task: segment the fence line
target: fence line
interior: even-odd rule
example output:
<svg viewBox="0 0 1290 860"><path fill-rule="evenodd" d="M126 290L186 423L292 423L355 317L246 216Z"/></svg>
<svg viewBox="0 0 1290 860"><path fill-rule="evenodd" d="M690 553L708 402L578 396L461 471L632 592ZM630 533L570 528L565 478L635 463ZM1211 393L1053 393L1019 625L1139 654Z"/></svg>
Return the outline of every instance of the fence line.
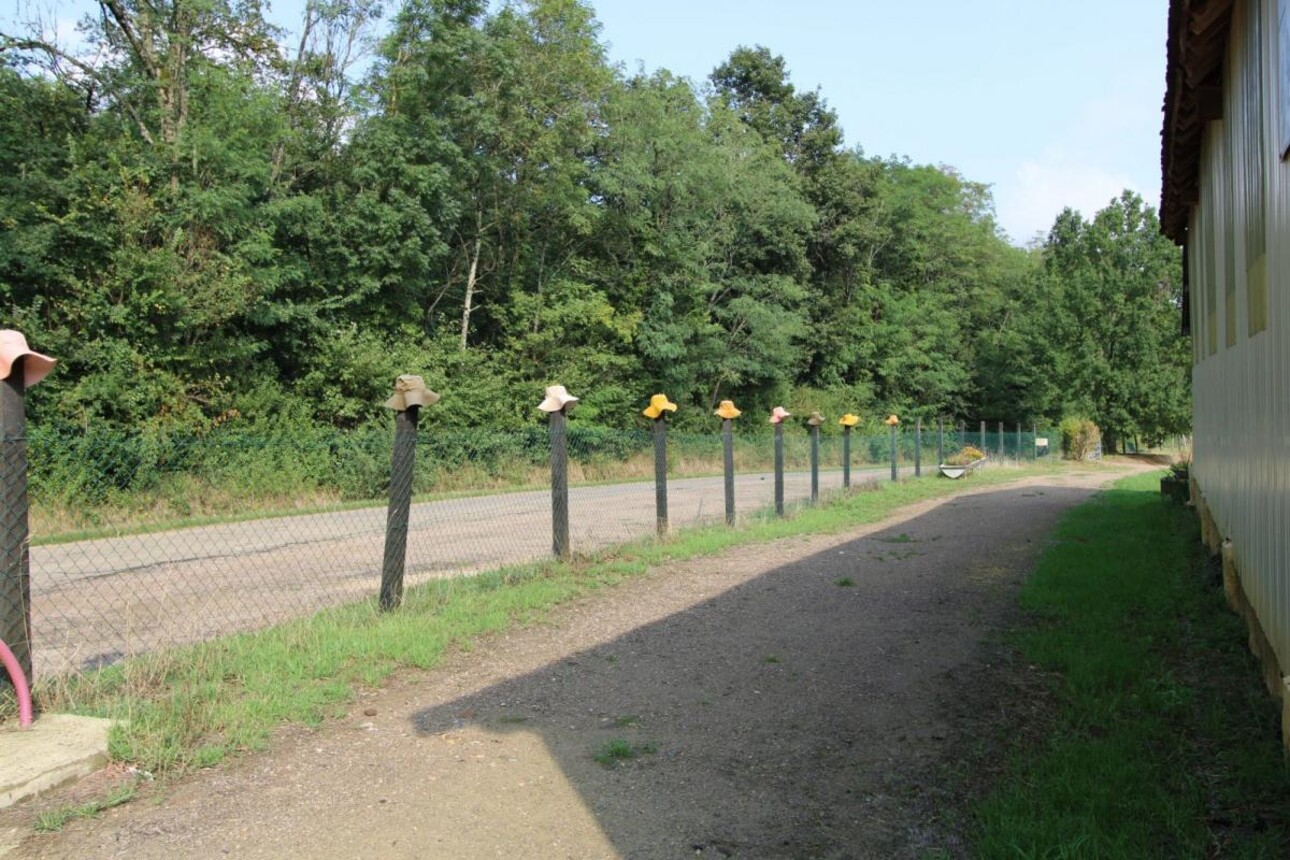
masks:
<svg viewBox="0 0 1290 860"><path fill-rule="evenodd" d="M130 655L270 625L347 601L374 598L380 586L387 518L386 507L377 505L56 543L38 543L30 549L32 633L35 674L41 677L101 666ZM551 493L540 483L530 488L419 501L408 509L405 577L408 584L546 558L551 554ZM572 550L585 553L657 531L652 432L580 431L573 422L569 428L569 525ZM551 452L544 434L522 432L513 440L492 432L451 436L431 430L417 435L416 489L461 485L460 469L499 482L509 473L538 471ZM669 436L668 510L672 528L723 522L722 438L715 432L709 436ZM739 437L735 489L740 517L773 506L770 437ZM810 503L810 436L795 428L785 435L784 493L789 510ZM887 478L887 435L852 438L852 487ZM842 491L841 436L820 438L819 492L825 497ZM922 459L933 463L939 441L948 455L972 440L923 432ZM915 452L912 431L898 434L898 466L908 475ZM33 485L50 489L49 476L38 472L53 461L47 454L33 462ZM211 462L210 452L188 450L189 459ZM388 438L384 452L367 447L390 464Z"/></svg>

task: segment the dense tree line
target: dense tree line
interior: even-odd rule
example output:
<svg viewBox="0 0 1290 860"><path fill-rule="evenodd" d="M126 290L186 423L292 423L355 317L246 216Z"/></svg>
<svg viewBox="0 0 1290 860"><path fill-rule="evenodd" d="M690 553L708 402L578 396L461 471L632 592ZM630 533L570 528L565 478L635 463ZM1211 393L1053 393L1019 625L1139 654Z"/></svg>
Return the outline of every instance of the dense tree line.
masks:
<svg viewBox="0 0 1290 860"><path fill-rule="evenodd" d="M794 87L783 59L764 48L739 48L700 85L665 72L632 75L608 64L591 6L577 0L514 2L492 11L484 0L405 0L359 76L354 70L379 11L375 0L310 0L290 50L254 0L101 0L76 57L23 32L4 35L0 63L0 318L64 363L32 397L36 420L71 427L99 424L202 431L220 423L318 422L346 428L374 419L396 373L417 371L446 396L433 420L458 425L514 426L531 422L540 385L558 380L583 397L582 421L629 426L649 393L666 390L696 423L726 397L755 412L782 401L798 407L1031 422L1083 411L1117 435L1159 435L1187 425L1186 349L1175 335L1180 261L1140 199L1128 193L1090 221L1066 211L1041 249L1019 250L997 228L989 189L948 168L873 157L849 146L822 94Z"/></svg>

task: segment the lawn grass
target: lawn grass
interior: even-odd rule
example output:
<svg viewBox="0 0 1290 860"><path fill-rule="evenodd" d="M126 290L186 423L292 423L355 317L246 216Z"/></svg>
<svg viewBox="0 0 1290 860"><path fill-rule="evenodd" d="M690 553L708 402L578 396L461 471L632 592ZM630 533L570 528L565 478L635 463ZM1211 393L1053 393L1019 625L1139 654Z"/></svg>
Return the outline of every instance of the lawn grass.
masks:
<svg viewBox="0 0 1290 860"><path fill-rule="evenodd" d="M645 539L569 563L545 562L410 587L403 606L395 612L380 613L374 599L325 611L272 628L128 660L75 679L39 688L36 702L44 710L73 712L122 720L110 734L111 757L160 775L217 764L230 754L264 747L274 729L285 724L315 725L345 712L358 687L378 685L396 669L434 667L448 650L468 648L483 635L539 620L553 607L640 574L654 565L718 552L737 545L803 534L835 532L884 519L897 509L916 502L1059 470L1059 464L1037 467L988 469L965 482L928 478L869 486L781 520L767 515L751 516L735 530L719 526L683 530L664 540Z"/></svg>
<svg viewBox="0 0 1290 860"><path fill-rule="evenodd" d="M1056 704L1051 725L1037 738L1015 742L1005 775L974 811L977 828L974 856L985 858L1081 858L1290 857L1290 778L1280 744L1277 707L1261 685L1261 672L1246 648L1242 622L1228 611L1205 566L1193 512L1162 500L1155 473L1128 478L1066 516L1020 600L1033 619L1014 635L1023 660L1047 673Z"/></svg>

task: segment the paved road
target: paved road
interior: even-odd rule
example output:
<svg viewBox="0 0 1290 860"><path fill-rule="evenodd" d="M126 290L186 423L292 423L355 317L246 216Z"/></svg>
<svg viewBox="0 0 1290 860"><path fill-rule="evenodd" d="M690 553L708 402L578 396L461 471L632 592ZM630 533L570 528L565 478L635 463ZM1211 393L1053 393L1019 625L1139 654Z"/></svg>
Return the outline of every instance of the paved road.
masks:
<svg viewBox="0 0 1290 860"><path fill-rule="evenodd" d="M366 509L264 519L31 548L34 653L37 676L112 662L125 655L262 626L375 593L379 587L386 509ZM411 510L407 562L407 584L544 558L551 550L550 493L544 490L453 499L417 504ZM654 528L654 487L650 482L571 488L570 499L571 538L575 551L588 551L651 533ZM669 482L669 513L674 528L721 520L725 514L722 478L675 479ZM736 497L741 516L773 504L773 475L751 474L737 478ZM809 498L809 472L787 473L785 499L799 505ZM841 490L841 470L821 471L821 493ZM853 484L882 480L887 469L853 470Z"/></svg>

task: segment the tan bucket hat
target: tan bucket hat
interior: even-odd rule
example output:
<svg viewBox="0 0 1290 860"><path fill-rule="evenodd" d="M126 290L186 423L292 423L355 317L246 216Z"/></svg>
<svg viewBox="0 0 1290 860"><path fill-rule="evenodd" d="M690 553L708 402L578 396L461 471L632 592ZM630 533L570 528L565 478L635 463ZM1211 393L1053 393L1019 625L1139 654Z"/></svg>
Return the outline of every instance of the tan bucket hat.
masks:
<svg viewBox="0 0 1290 860"><path fill-rule="evenodd" d="M793 415L781 406L776 406L773 410L768 423L777 424L781 423L787 418Z"/></svg>
<svg viewBox="0 0 1290 860"><path fill-rule="evenodd" d="M23 365L24 387L31 387L43 380L54 367L58 360L30 349L24 335L16 330L5 329L0 331L0 379L9 379L14 361L21 357L27 357Z"/></svg>
<svg viewBox="0 0 1290 860"><path fill-rule="evenodd" d="M733 419L738 417L743 413L735 406L731 400L723 400L714 414L724 419Z"/></svg>
<svg viewBox="0 0 1290 860"><path fill-rule="evenodd" d="M412 375L400 375L395 382L395 394L385 402L385 407L400 411L404 411L413 406L422 407L434 405L441 399L440 395L427 388L421 376Z"/></svg>

